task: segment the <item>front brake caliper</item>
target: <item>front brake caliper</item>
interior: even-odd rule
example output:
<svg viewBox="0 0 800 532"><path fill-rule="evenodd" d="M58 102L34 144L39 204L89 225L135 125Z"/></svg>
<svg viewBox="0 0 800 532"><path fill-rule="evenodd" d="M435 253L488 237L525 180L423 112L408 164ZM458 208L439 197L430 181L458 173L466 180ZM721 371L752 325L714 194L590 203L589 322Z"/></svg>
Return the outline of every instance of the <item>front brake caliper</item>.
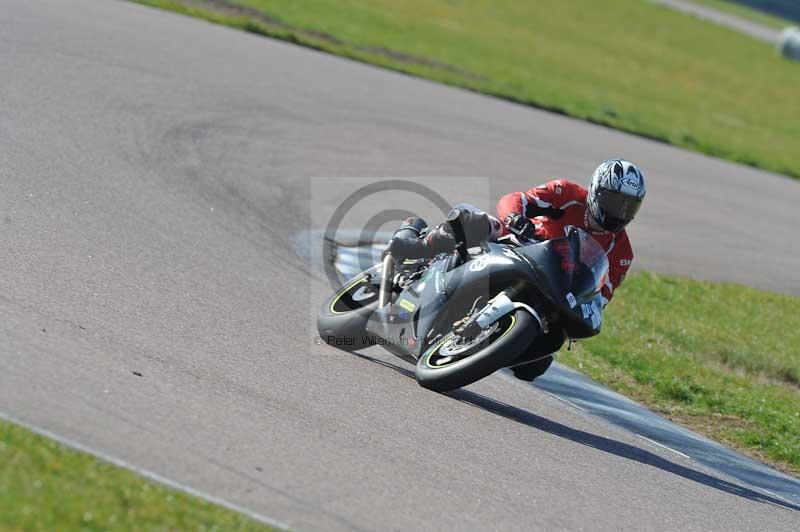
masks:
<svg viewBox="0 0 800 532"><path fill-rule="evenodd" d="M472 338L476 336L484 329L490 326L499 319L510 312L515 308L513 301L508 296L505 292L501 292L491 300L478 312L474 314L458 326L454 331L456 335L468 338Z"/></svg>

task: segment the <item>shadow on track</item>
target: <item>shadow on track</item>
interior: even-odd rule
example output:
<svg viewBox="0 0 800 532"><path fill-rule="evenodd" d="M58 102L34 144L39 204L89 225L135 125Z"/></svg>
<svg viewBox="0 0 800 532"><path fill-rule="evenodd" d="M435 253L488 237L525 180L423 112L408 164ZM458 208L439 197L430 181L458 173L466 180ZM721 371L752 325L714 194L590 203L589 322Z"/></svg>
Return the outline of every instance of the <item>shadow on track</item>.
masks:
<svg viewBox="0 0 800 532"><path fill-rule="evenodd" d="M754 501L773 505L793 510L800 511L800 507L791 503L715 477L711 475L677 464L639 447L570 427L542 417L522 409L465 389L461 389L443 394L461 402L540 431L572 441L616 456L648 465L724 492ZM352 354L364 360L389 368L411 379L415 379L414 371L361 353L356 352Z"/></svg>

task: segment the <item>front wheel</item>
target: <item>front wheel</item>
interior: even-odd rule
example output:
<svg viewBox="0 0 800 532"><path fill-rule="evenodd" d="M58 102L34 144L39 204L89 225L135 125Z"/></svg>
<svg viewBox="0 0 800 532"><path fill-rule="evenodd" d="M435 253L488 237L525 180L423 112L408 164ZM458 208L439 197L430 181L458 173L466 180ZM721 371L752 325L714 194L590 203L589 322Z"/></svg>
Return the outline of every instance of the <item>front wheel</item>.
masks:
<svg viewBox="0 0 800 532"><path fill-rule="evenodd" d="M540 331L540 323L525 309L516 309L486 328L474 338L466 339L456 335L451 331L426 350L417 361L416 372L416 379L421 386L436 391L448 391L468 385L489 375L497 370L510 364L527 348Z"/></svg>

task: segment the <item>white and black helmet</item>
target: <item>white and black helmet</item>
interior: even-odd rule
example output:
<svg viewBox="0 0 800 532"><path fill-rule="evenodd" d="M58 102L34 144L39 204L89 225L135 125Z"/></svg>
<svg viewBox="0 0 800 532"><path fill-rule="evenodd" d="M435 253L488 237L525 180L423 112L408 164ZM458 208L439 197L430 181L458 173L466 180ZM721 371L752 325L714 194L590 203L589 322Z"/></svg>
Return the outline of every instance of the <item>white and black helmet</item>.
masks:
<svg viewBox="0 0 800 532"><path fill-rule="evenodd" d="M637 166L627 160L614 159L604 161L595 171L589 184L587 201L590 214L603 229L614 232L621 231L636 215L646 194L645 179L643 174Z"/></svg>

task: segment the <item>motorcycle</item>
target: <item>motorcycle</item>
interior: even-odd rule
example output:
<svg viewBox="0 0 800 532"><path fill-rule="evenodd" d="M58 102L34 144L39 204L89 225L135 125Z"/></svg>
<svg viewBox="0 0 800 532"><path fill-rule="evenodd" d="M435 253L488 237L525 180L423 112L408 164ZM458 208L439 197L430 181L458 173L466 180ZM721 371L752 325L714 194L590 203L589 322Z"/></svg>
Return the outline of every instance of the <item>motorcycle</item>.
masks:
<svg viewBox="0 0 800 532"><path fill-rule="evenodd" d="M602 324L601 288L606 284L609 267L605 252L592 236L580 228L567 225L564 238L541 241L533 240L516 231L493 242L486 242L468 248L455 210L448 218L456 238L455 253L441 253L431 259L409 259L385 253L381 262L357 275L325 301L319 313L317 323L320 338L329 345L349 351L377 345L416 365L415 377L422 387L441 392L460 388L481 379L502 368L537 360L529 355L536 352L537 341L556 327L572 340L599 334ZM404 224L395 234L422 238L426 230L424 220ZM551 355L539 353L538 359Z"/></svg>

